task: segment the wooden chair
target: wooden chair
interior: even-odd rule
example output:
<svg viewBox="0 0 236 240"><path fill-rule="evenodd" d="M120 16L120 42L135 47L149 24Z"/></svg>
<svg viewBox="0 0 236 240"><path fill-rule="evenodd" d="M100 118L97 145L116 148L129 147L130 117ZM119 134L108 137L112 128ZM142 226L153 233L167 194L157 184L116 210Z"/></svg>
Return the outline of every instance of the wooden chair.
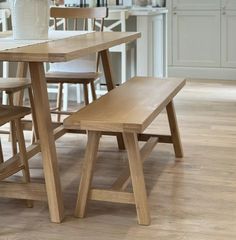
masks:
<svg viewBox="0 0 236 240"><path fill-rule="evenodd" d="M25 142L22 128L20 119L31 112L29 108L16 106L12 106L0 105L0 126L1 126L9 122L14 122L16 126L16 133L18 141L19 148L19 152L12 157L5 161L4 161L3 157L3 153L2 149L1 140L0 141L0 181L1 181L7 178L20 171L24 172L23 173L23 180L26 184L30 182L30 175L27 156L26 151ZM0 198L1 196L1 191L0 193ZM19 191L19 195L21 194Z"/></svg>
<svg viewBox="0 0 236 240"><path fill-rule="evenodd" d="M28 94L29 96L32 114L33 123L34 127L34 131L36 139L38 139L38 134L36 120L35 115L35 111L33 98L33 94L31 88L31 83L29 79L25 78L0 78L0 92L5 92L8 97L9 104L10 106L14 106L15 105L14 96L15 93L22 91L26 89L28 90ZM12 147L13 154L17 154L17 143L15 127L14 121L10 121L10 131ZM15 104L18 105L18 104L19 103Z"/></svg>
<svg viewBox="0 0 236 240"><path fill-rule="evenodd" d="M25 78L9 78L9 62L3 62L2 65L3 66L2 71L2 78L0 78L0 92L2 95L2 104L7 104L7 101L11 106L16 105L20 105L18 104L22 101L18 98L17 102L13 98L15 93L19 92L23 92L26 88L28 91L29 97L32 110L32 115L34 128L34 132L32 140L37 139L38 139L38 136L37 127L34 108L33 97L32 93L30 80ZM9 30L8 22L8 18L9 18L11 14L9 8L4 9L0 9L0 22L2 25L2 31L5 32ZM13 154L16 154L17 150L16 136L15 134L14 125L12 121L10 124L10 133L11 137L12 147ZM4 6L9 7L9 2L5 3L2 3L4 8ZM9 131L0 131L0 133L9 133ZM23 94L19 94L21 99L23 98Z"/></svg>
<svg viewBox="0 0 236 240"><path fill-rule="evenodd" d="M120 9L114 9L110 11L109 10L109 14L107 18L105 18L104 23L104 31L110 31L108 32L117 31L126 32L127 30L126 22L130 15L129 11L128 10ZM134 63L135 55L134 57L135 51L135 44L136 43L132 42L131 43L118 45L109 49L109 52L120 53L121 57L121 78L120 83L123 84L127 79L127 52L130 51L131 55L132 62L131 63L131 76L132 78L135 74L135 61ZM100 26L100 22L96 22L96 26Z"/></svg>
<svg viewBox="0 0 236 240"><path fill-rule="evenodd" d="M71 19L73 26L73 30L78 30L81 24L78 20L83 20L82 26L82 30L88 29L88 26L91 25L91 30L96 30L103 31L103 26L104 18L107 17L108 12L107 8L103 7L95 8L88 8L66 7L52 7L50 10L50 15L54 20L54 25L55 29L58 29L57 24L58 20L64 19L64 30L68 30L68 24L69 26L68 20ZM64 72L59 70L60 71L50 71L46 73L46 77L47 83L53 84L58 83L59 85L59 90L58 94L56 110L54 113L58 113L58 121L60 121L60 118L62 106L62 102L63 84L82 84L84 92L84 101L86 105L89 103L88 90L88 86L90 83L93 101L96 97L94 81L100 77L100 73L98 73L96 67L93 72L76 72L79 70L68 71ZM96 29L95 24L96 20L100 20L102 26L98 29ZM60 69L61 64L58 64ZM94 60L96 63L96 56ZM66 93L63 94L66 96ZM91 20L90 22L87 20ZM68 101L66 98L66 102Z"/></svg>

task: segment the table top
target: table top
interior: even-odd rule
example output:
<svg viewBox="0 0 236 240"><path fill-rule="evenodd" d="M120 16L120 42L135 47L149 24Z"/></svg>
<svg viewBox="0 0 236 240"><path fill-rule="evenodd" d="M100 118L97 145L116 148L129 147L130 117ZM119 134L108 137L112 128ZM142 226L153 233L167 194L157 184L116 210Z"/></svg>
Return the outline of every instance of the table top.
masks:
<svg viewBox="0 0 236 240"><path fill-rule="evenodd" d="M141 34L136 32L89 32L83 35L73 36L68 38L55 40L41 43L35 43L29 46L14 48L8 50L4 50L0 51L0 60L15 62L63 62L71 60L88 55L89 54L104 50L120 44L129 42L133 41L141 36ZM0 45L1 43L1 37L0 39Z"/></svg>

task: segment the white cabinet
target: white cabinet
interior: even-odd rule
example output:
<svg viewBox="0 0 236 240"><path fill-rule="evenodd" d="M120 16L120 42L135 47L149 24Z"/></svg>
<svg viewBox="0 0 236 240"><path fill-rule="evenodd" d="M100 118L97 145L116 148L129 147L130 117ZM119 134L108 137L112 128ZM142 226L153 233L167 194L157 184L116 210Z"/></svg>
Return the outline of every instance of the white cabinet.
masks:
<svg viewBox="0 0 236 240"><path fill-rule="evenodd" d="M163 68L163 61L162 63L163 55L161 49L163 49L163 18L162 14L157 16L139 16L137 19L137 28L142 34L142 38L137 40L137 76L143 76L147 75L150 76L163 76L162 70ZM154 66L159 66L157 67Z"/></svg>
<svg viewBox="0 0 236 240"><path fill-rule="evenodd" d="M236 80L236 0L167 0L167 4L169 12L169 38L168 42L170 51L168 55L170 57L168 70L169 76L184 76L198 78L227 79Z"/></svg>
<svg viewBox="0 0 236 240"><path fill-rule="evenodd" d="M137 16L137 31L141 33L141 38L137 39L137 50L136 54L137 56L136 61L137 65L137 76L144 76L165 77L167 74L167 55L166 57L167 39L166 17L167 11L163 10L156 9L157 10L153 11L154 10L134 12L130 14Z"/></svg>
<svg viewBox="0 0 236 240"><path fill-rule="evenodd" d="M206 67L204 66L220 67L220 16L219 11L191 11L174 11L173 14L173 64L177 66L199 66Z"/></svg>
<svg viewBox="0 0 236 240"><path fill-rule="evenodd" d="M236 0L222 0L221 3L222 10L236 10Z"/></svg>
<svg viewBox="0 0 236 240"><path fill-rule="evenodd" d="M227 10L222 12L222 21L221 25L222 33L222 43L221 47L222 65L224 67L236 67L236 19L236 10L234 11Z"/></svg>
<svg viewBox="0 0 236 240"><path fill-rule="evenodd" d="M173 9L176 10L219 10L221 5L221 0L173 0Z"/></svg>

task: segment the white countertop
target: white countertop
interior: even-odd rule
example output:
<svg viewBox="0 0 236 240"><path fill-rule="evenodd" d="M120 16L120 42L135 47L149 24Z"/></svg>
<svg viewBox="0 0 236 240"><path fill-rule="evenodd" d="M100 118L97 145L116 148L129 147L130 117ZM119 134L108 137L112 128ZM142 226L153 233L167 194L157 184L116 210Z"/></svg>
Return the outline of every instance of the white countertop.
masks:
<svg viewBox="0 0 236 240"><path fill-rule="evenodd" d="M113 11L128 10L131 16L149 16L162 14L166 14L168 12L167 8L154 7L150 6L143 7L135 6L130 7L120 6L116 6L112 7L113 6L109 7L109 11Z"/></svg>

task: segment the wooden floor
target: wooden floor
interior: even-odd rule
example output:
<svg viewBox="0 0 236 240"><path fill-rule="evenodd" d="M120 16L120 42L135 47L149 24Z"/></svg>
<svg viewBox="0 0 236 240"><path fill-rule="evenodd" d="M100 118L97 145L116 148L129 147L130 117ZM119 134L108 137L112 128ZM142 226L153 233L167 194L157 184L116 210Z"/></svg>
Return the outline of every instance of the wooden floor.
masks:
<svg viewBox="0 0 236 240"><path fill-rule="evenodd" d="M80 172L87 137L70 134L58 140L57 145L61 176L65 198L66 218L62 224L53 224L49 222L47 203L35 202L34 208L26 208L23 200L14 200L0 199L0 240L26 240L30 239L71 240L77 239L102 240L124 239L147 240L151 239L170 240L236 240L236 234L236 85L228 82L221 83L217 82L211 83L197 81L189 82L176 99L175 103L185 154L183 160L175 159L172 146L161 144L157 146L144 166L146 180L152 219L152 225L147 227L137 225L135 206L127 205L96 202L90 202L86 219L77 219L73 217ZM117 150L115 138L109 137L102 137L94 185L99 186L109 186L122 169L126 166L126 153ZM31 172L34 181L42 181L42 168L40 155L30 161ZM153 132L168 132L165 114L162 114L147 131Z"/></svg>

